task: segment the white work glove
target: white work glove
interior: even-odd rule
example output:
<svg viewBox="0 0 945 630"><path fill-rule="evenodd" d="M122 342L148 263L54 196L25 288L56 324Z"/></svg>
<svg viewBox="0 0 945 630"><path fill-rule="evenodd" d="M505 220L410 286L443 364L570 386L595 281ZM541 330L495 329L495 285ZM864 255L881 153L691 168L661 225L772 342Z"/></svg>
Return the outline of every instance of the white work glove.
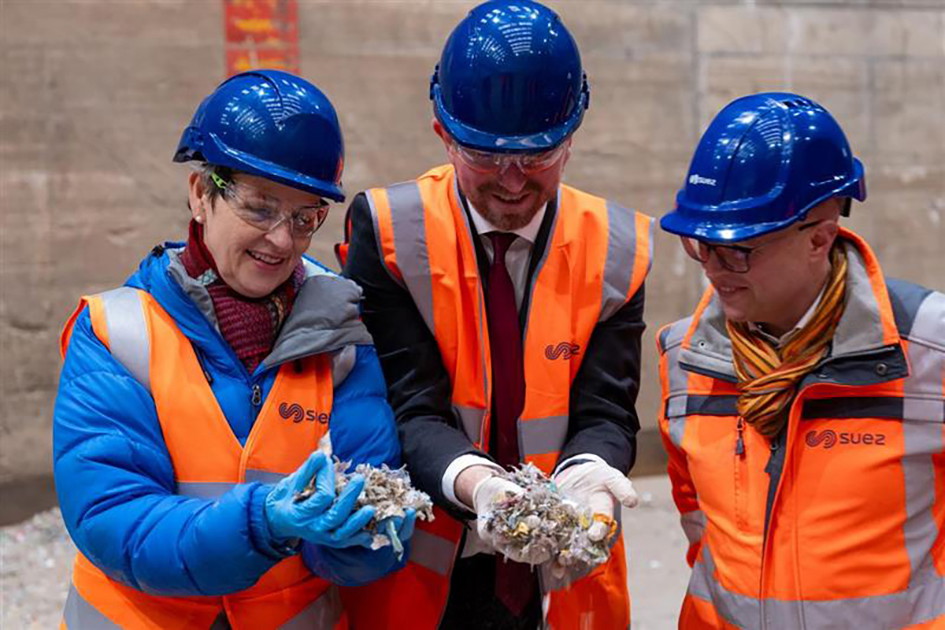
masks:
<svg viewBox="0 0 945 630"><path fill-rule="evenodd" d="M561 493L579 505L589 507L593 513L613 519L618 503L629 508L637 506L638 498L630 480L618 470L596 458L590 461L569 466L552 477ZM549 590L560 590L586 575L593 568L583 564L564 566L555 561L541 567L543 589Z"/></svg>
<svg viewBox="0 0 945 630"><path fill-rule="evenodd" d="M613 520L618 503L628 508L635 507L638 503L638 497L630 480L618 470L598 459L570 466L556 474L553 478L561 493L581 504L586 505L596 514L601 514Z"/></svg>
<svg viewBox="0 0 945 630"><path fill-rule="evenodd" d="M475 511L477 515L477 532L481 540L497 552L516 562L526 562L532 564L537 564L545 562L550 559L550 555L537 558L530 556L526 558L516 549L504 545L496 539L493 533L488 531L486 525L487 520L493 509L494 505L512 495L524 494L524 489L512 482L498 476L490 476L478 482L473 491L473 502Z"/></svg>

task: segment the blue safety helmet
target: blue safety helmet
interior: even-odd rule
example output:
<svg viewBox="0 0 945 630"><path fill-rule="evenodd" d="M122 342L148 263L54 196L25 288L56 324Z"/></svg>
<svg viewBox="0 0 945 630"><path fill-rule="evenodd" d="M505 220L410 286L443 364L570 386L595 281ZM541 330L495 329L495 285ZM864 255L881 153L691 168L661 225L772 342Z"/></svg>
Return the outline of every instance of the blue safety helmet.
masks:
<svg viewBox="0 0 945 630"><path fill-rule="evenodd" d="M692 160L684 186L676 196L676 208L661 219L660 226L668 232L714 242L738 242L779 230L805 218L811 208L832 197L847 197L863 201L866 197L863 165L853 155L842 129L826 109L809 99L792 93L763 93L736 99L720 112L703 135Z"/></svg>
<svg viewBox="0 0 945 630"><path fill-rule="evenodd" d="M475 7L450 35L431 80L430 93L436 117L459 144L478 150L494 152L530 152L546 150L561 144L580 125L589 101L589 89L576 43L557 15L545 6L531 0L494 0Z"/></svg>
<svg viewBox="0 0 945 630"><path fill-rule="evenodd" d="M344 201L341 179L344 161L344 144L336 112L326 96L310 82L285 72L274 70L254 70L236 75L223 82L198 107L191 122L184 131L174 158L175 163L198 160L268 179L338 201Z"/></svg>

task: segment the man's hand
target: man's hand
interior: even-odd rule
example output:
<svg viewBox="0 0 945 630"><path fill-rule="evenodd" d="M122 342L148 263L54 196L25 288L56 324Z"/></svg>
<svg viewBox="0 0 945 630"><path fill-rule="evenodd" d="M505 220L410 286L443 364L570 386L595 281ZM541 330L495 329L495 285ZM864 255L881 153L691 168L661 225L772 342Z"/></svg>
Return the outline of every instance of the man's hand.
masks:
<svg viewBox="0 0 945 630"><path fill-rule="evenodd" d="M493 548L496 552L501 553L511 560L518 562L525 562L531 564L539 564L550 560L550 553L536 558L533 554L527 557L521 555L520 550L508 546L497 540L492 532L488 531L486 523L496 504L511 496L523 494L525 489L512 482L498 476L491 476L479 481L473 493L473 501L477 517L477 532L481 540Z"/></svg>
<svg viewBox="0 0 945 630"><path fill-rule="evenodd" d="M602 514L612 520L618 503L628 508L635 507L639 501L631 481L618 470L601 461L595 460L569 466L554 476L554 480L560 491L574 500L589 507L596 514Z"/></svg>

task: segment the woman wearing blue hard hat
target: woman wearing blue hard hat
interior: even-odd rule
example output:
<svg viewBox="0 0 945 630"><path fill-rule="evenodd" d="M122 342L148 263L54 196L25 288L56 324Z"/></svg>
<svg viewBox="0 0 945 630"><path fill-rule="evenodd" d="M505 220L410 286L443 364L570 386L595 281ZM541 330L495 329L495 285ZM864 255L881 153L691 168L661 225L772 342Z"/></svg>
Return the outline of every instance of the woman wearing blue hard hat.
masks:
<svg viewBox="0 0 945 630"><path fill-rule="evenodd" d="M372 507L354 508L364 480L356 477L336 496L333 465L317 447L330 431L333 453L344 462L399 465L399 445L376 353L358 315L359 288L303 255L333 202L342 200L343 139L332 104L315 86L286 72L266 70L243 73L224 82L200 104L180 143L174 161L197 163L187 182L192 219L187 242L156 246L121 288L83 298L62 334L64 363L54 417L55 478L64 520L79 550L63 620L67 628L208 628L347 627L336 584L357 585L377 578L400 566L390 547L374 550L365 527L375 514ZM403 540L411 537L414 514L391 523ZM312 482L316 491L297 503L296 494Z"/></svg>
<svg viewBox="0 0 945 630"><path fill-rule="evenodd" d="M721 110L700 140L674 210L662 217L661 228L680 237L684 251L701 265L709 286L692 316L664 327L658 335L663 400L659 424L669 456L669 476L689 545L687 559L693 571L679 617L680 628L941 628L945 623L945 495L940 491L945 474L945 295L918 285L885 277L876 254L861 236L839 225L854 201L866 200L864 166L854 155L839 124L824 107L801 95L765 92L737 99Z"/></svg>

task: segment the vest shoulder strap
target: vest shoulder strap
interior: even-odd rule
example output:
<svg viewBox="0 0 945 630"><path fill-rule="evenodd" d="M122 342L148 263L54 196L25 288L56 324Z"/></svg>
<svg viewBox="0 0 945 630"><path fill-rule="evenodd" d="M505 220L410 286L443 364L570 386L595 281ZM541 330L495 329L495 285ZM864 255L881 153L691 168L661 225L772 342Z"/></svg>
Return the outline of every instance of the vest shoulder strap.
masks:
<svg viewBox="0 0 945 630"><path fill-rule="evenodd" d="M83 299L88 303L94 332L109 349L114 358L128 370L135 379L150 392L150 338L144 300L145 292L131 287L120 287Z"/></svg>

